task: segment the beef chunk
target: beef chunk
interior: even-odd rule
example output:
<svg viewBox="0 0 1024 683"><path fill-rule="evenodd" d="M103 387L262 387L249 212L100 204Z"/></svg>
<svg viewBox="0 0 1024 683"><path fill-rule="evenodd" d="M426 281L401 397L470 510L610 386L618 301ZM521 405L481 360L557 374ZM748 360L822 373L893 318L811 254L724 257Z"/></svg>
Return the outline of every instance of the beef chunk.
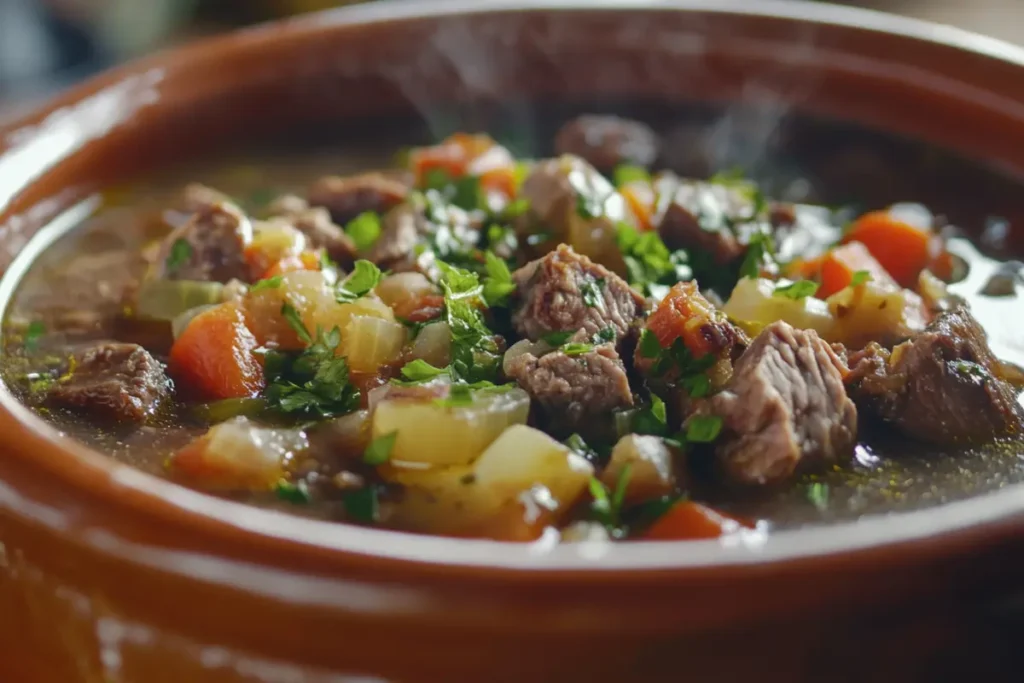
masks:
<svg viewBox="0 0 1024 683"><path fill-rule="evenodd" d="M343 225L360 214L369 211L383 214L405 200L409 190L409 186L402 182L379 173L368 173L349 177L328 176L320 179L311 188L308 195L309 203L313 206L326 208L335 222Z"/></svg>
<svg viewBox="0 0 1024 683"><path fill-rule="evenodd" d="M426 222L420 211L409 203L403 203L389 211L382 219L382 230L380 236L364 257L383 268L399 271L408 270L415 261L414 249L426 229Z"/></svg>
<svg viewBox="0 0 1024 683"><path fill-rule="evenodd" d="M1024 431L1024 410L1017 401L1018 391L1009 380L1017 374L997 360L989 349L985 333L965 306L941 313L923 332L889 352L875 343L850 356L851 374L848 381L854 398L863 409L889 423L903 433L918 439L941 445L950 445L983 442Z"/></svg>
<svg viewBox="0 0 1024 683"><path fill-rule="evenodd" d="M567 435L573 431L592 432L595 425L608 424L607 418L613 410L633 406L633 400L624 365L611 344L604 344L578 356L570 356L558 350L538 357L528 350L505 363L506 374L520 385L542 409L549 429L560 435Z"/></svg>
<svg viewBox="0 0 1024 683"><path fill-rule="evenodd" d="M184 209L190 213L196 213L217 205L224 204L233 204L231 198L226 194L208 186L198 183L190 183L185 188L183 192L183 201Z"/></svg>
<svg viewBox="0 0 1024 683"><path fill-rule="evenodd" d="M660 199L654 222L662 239L670 249L699 249L710 254L716 264L722 265L732 262L744 254L751 235L760 229L757 220L758 208L750 196L739 189L720 184L691 180L682 180L665 173L656 180L656 192Z"/></svg>
<svg viewBox="0 0 1024 683"><path fill-rule="evenodd" d="M565 245L560 245L556 250L514 272L513 279L518 289L519 307L513 312L513 323L517 331L535 341L553 332L579 331L579 339L587 339L607 328L613 329L618 340L628 333L634 320L644 312L645 300L617 275Z"/></svg>
<svg viewBox="0 0 1024 683"><path fill-rule="evenodd" d="M47 396L49 404L90 414L100 419L116 421L143 423L170 391L170 384L160 363L139 345L122 343L101 343L76 356L69 376L52 387Z"/></svg>
<svg viewBox="0 0 1024 683"><path fill-rule="evenodd" d="M353 240L346 234L342 228L333 222L329 213L324 208L315 208L305 210L294 215L291 219L292 224L305 235L311 246L315 248L323 248L331 259L347 269L355 262L357 250Z"/></svg>
<svg viewBox="0 0 1024 683"><path fill-rule="evenodd" d="M837 462L851 455L856 438L857 412L855 405L847 396L843 382L846 369L831 347L810 330L798 330L780 320L766 327L736 363L734 373L726 388L708 401L707 411L722 418L722 433L716 446L716 459L730 483L745 485L775 484L782 482L798 470L810 466Z"/></svg>
<svg viewBox="0 0 1024 683"><path fill-rule="evenodd" d="M640 122L615 116L599 115L582 115L568 122L561 128L555 139L555 149L558 154L571 154L581 157L600 170L607 172L622 164L649 166L655 161L658 153L658 138L651 128Z"/></svg>
<svg viewBox="0 0 1024 683"><path fill-rule="evenodd" d="M231 203L211 203L199 209L186 223L175 230L165 239L161 247L157 263L162 277L173 280L186 280L209 281L226 283L232 279L250 281L249 269L244 256L245 249L252 239L252 226L247 217Z"/></svg>

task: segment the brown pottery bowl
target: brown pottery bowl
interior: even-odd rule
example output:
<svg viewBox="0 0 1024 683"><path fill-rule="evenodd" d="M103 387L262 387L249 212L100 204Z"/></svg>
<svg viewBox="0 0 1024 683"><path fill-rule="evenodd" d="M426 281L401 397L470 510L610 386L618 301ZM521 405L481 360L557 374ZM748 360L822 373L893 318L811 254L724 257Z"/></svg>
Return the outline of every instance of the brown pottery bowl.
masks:
<svg viewBox="0 0 1024 683"><path fill-rule="evenodd" d="M995 680L1015 662L1020 625L1008 600L1024 579L1024 491L1018 485L934 508L776 532L752 542L623 543L596 554L576 546L521 545L412 536L295 518L202 495L121 465L56 433L0 388L0 681L7 683L403 682L606 681L822 681ZM956 30L869 12L786 0L532 0L488 3L458 0L368 4L236 33L141 61L101 76L0 132L0 298L5 304L26 257L15 258L45 227L75 218L67 210L95 190L243 143L382 129L417 136L501 125L541 140L546 120L585 105L671 118L676 110L705 112L677 130L678 164L697 173L739 162L768 173L794 160L809 166L831 194L856 194L871 202L932 198L970 223L978 206L1010 218L1019 249L1024 204L1024 50ZM978 174L951 171L918 144L978 163ZM835 133L829 121L859 132Z"/></svg>

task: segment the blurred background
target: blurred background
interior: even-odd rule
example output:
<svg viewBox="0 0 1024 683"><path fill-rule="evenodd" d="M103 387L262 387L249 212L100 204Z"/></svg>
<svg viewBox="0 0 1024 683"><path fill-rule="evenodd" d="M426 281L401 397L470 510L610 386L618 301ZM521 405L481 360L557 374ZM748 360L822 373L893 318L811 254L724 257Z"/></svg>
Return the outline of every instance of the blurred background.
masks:
<svg viewBox="0 0 1024 683"><path fill-rule="evenodd" d="M109 66L138 55L204 35L262 21L354 3L361 0L0 0L0 119L7 118L56 91ZM921 17L1024 43L1024 0L840 0L850 4ZM747 0L753 5L765 0Z"/></svg>

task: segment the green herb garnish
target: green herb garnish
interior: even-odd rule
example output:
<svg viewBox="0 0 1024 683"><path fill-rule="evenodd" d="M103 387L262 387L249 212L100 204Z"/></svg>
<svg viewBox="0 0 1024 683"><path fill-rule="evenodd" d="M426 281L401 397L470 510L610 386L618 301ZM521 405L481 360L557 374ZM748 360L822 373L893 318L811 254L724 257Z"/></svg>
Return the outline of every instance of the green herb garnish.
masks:
<svg viewBox="0 0 1024 683"><path fill-rule="evenodd" d="M483 288L476 274L439 261L438 265L443 273L439 283L444 294L446 320L451 331L451 372L453 379L474 382L482 380L491 381L497 378L501 358L491 330L487 326L481 311L486 305L483 295Z"/></svg>
<svg viewBox="0 0 1024 683"><path fill-rule="evenodd" d="M740 268L740 277L755 278L760 277L763 267L773 259L775 252L774 242L770 234L760 231L754 233L749 240L746 253Z"/></svg>
<svg viewBox="0 0 1024 683"><path fill-rule="evenodd" d="M485 254L485 262L486 276L484 282L483 295L489 307L506 305L510 296L515 291L516 286L512 279L511 272L506 262L488 250Z"/></svg>
<svg viewBox="0 0 1024 683"><path fill-rule="evenodd" d="M702 373L684 377L680 380L680 384L685 388L689 396L693 398L700 398L705 396L710 392L711 384L710 379L707 374L702 372Z"/></svg>
<svg viewBox="0 0 1024 683"><path fill-rule="evenodd" d="M351 521L367 524L371 524L377 522L379 518L379 496L378 489L372 485L365 488L344 493L341 498L346 513Z"/></svg>
<svg viewBox="0 0 1024 683"><path fill-rule="evenodd" d="M773 295L787 298L795 300L800 300L805 298L814 296L819 287L818 283L808 280L799 280L785 285L776 285L773 292Z"/></svg>
<svg viewBox="0 0 1024 683"><path fill-rule="evenodd" d="M351 302L371 292L379 283L382 278L382 274L379 268L371 262L366 260L356 260L353 270L338 286L336 292L336 298L339 303Z"/></svg>
<svg viewBox="0 0 1024 683"><path fill-rule="evenodd" d="M480 180L478 176L467 175L460 178L454 178L443 169L432 169L425 175L424 189L438 191L448 203L467 211L471 211L485 207L485 203L480 184Z"/></svg>
<svg viewBox="0 0 1024 683"><path fill-rule="evenodd" d="M685 435L687 442L694 443L711 443L717 438L721 431L722 427L722 418L715 415L698 415L690 418L687 422Z"/></svg>
<svg viewBox="0 0 1024 683"><path fill-rule="evenodd" d="M603 328L593 335L592 339L595 344L609 343L615 340L617 335L615 327L607 327Z"/></svg>
<svg viewBox="0 0 1024 683"><path fill-rule="evenodd" d="M282 479L276 485L274 489L275 495L280 499L287 502L298 505L307 504L311 502L311 496L306 482L301 480L295 483Z"/></svg>
<svg viewBox="0 0 1024 683"><path fill-rule="evenodd" d="M364 463L374 466L382 465L389 460L398 434L397 430L383 435L374 439L367 447L362 458Z"/></svg>
<svg viewBox="0 0 1024 683"><path fill-rule="evenodd" d="M639 349L641 357L649 359L655 359L659 357L663 350L657 337L650 329L644 328L641 334L639 345Z"/></svg>
<svg viewBox="0 0 1024 683"><path fill-rule="evenodd" d="M856 287L866 283L873 279L871 273L866 270L858 270L852 275L850 285L852 287Z"/></svg>
<svg viewBox="0 0 1024 683"><path fill-rule="evenodd" d="M614 537L619 537L623 534L621 514L631 474L631 466L627 464L619 474L615 484L614 490L610 492L600 480L592 477L589 483L589 489L593 499L591 505L591 513L594 519L606 527Z"/></svg>
<svg viewBox="0 0 1024 683"><path fill-rule="evenodd" d="M583 302L587 307L604 309L604 299L602 291L606 284L605 278L588 278L578 286L581 293Z"/></svg>
<svg viewBox="0 0 1024 683"><path fill-rule="evenodd" d="M614 169L613 174L614 184L620 188L633 182L651 183L651 178L649 172L644 167L626 164L621 164Z"/></svg>
<svg viewBox="0 0 1024 683"><path fill-rule="evenodd" d="M357 251L365 251L374 245L382 233L382 225L380 216L376 212L368 211L360 214L348 222L345 226L344 231L352 239Z"/></svg>
<svg viewBox="0 0 1024 683"><path fill-rule="evenodd" d="M629 284L648 295L653 295L659 286L670 286L682 281L687 281L693 279L693 273L688 263L688 253L681 249L671 253L656 231L639 231L627 223L620 221L617 225L617 243L627 267Z"/></svg>
<svg viewBox="0 0 1024 683"><path fill-rule="evenodd" d="M542 337L543 341L554 347L559 347L566 343L575 333L570 331L559 331L550 333Z"/></svg>
<svg viewBox="0 0 1024 683"><path fill-rule="evenodd" d="M814 482L809 484L806 491L807 499L820 511L824 511L828 506L830 490L827 484L820 482Z"/></svg>
<svg viewBox="0 0 1024 683"><path fill-rule="evenodd" d="M349 382L349 369L345 359L336 355L336 349L340 341L340 330L336 327L326 334L319 330L315 339L301 352L268 351L264 356L264 373L268 381L264 394L270 408L291 414L299 414L317 418L324 418L348 413L358 408L360 401L359 390ZM311 338L308 332L297 316L285 315L300 337ZM281 312L296 310L286 303Z"/></svg>
<svg viewBox="0 0 1024 683"><path fill-rule="evenodd" d="M402 368L401 373L404 378L411 382L425 382L446 374L448 371L444 368L438 368L421 359L417 359L408 363Z"/></svg>
<svg viewBox="0 0 1024 683"><path fill-rule="evenodd" d="M46 326L40 321L32 321L29 324L24 335L24 347L26 351L33 352L37 350L40 340L46 333Z"/></svg>
<svg viewBox="0 0 1024 683"><path fill-rule="evenodd" d="M585 343L574 342L572 343L567 343L560 348L561 352L570 357L580 356L593 351L593 345Z"/></svg>
<svg viewBox="0 0 1024 683"><path fill-rule="evenodd" d="M664 403L656 394L651 394L651 402L649 406L637 412L634 417L632 426L635 433L662 436L667 435L667 411Z"/></svg>
<svg viewBox="0 0 1024 683"><path fill-rule="evenodd" d="M274 289L279 288L283 280L283 275L276 275L269 278L265 278L254 283L249 290L253 292L268 289Z"/></svg>
<svg viewBox="0 0 1024 683"><path fill-rule="evenodd" d="M172 244L168 255L165 262L166 271L173 273L189 262L193 254L193 248L190 242L184 238L178 238Z"/></svg>
<svg viewBox="0 0 1024 683"><path fill-rule="evenodd" d="M296 308L290 303L285 302L279 311L289 325L295 332L299 339L306 344L311 344L313 340L300 315Z"/></svg>

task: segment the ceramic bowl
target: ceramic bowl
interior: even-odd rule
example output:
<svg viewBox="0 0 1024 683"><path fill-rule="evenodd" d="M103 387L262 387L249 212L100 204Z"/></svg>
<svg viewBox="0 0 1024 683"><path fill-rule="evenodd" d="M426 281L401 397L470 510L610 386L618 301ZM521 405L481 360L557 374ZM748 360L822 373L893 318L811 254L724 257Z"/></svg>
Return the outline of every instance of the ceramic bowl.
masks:
<svg viewBox="0 0 1024 683"><path fill-rule="evenodd" d="M1024 571L1024 492L1015 487L931 509L783 532L738 543L627 543L597 551L581 546L519 545L422 537L309 521L204 496L116 463L57 434L1 390L0 397L0 654L5 682L143 683L229 681L586 681L767 680L937 680L961 666L999 666L1005 656L990 601L1008 596ZM436 128L483 125L497 118L515 125L539 124L533 104L646 102L652 107L708 107L720 141L746 135L746 147L706 148L696 163L773 148L774 159L820 152L890 150L833 182L880 199L902 199L909 187L984 203L1009 216L1021 214L1019 178L1024 170L1024 50L977 35L876 13L782 0L527 0L485 3L458 1L367 4L239 32L144 60L101 76L0 132L0 301L7 301L25 257L16 258L89 193L187 160L211 158L234 143L411 116ZM791 113L886 132L894 142L832 134L789 138L780 121ZM977 161L993 175L945 174L924 156L910 163L898 135ZM964 643L985 648L983 657L958 658Z"/></svg>

